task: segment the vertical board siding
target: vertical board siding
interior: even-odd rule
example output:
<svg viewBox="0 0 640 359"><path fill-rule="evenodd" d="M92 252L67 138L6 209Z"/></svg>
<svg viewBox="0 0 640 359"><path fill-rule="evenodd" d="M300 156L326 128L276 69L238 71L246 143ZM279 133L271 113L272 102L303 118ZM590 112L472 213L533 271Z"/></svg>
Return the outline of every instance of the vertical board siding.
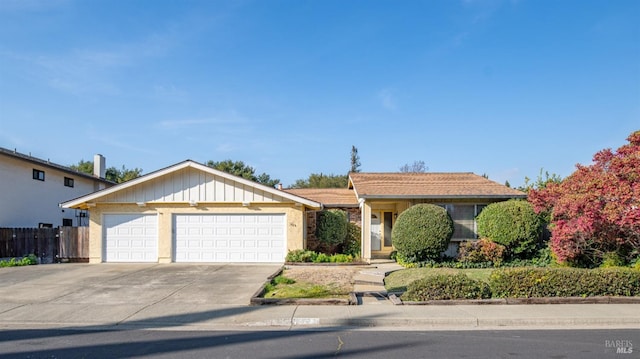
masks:
<svg viewBox="0 0 640 359"><path fill-rule="evenodd" d="M288 202L283 197L269 193L257 188L237 182L236 181L194 169L188 168L167 175L106 196L103 202L110 203L162 202L188 202L192 200L198 202L284 202Z"/></svg>

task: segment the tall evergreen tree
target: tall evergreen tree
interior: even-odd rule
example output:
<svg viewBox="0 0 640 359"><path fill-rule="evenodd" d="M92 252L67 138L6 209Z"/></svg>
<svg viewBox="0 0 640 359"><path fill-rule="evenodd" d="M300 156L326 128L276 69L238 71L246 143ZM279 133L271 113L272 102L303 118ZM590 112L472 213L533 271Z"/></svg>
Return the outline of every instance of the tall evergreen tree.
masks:
<svg viewBox="0 0 640 359"><path fill-rule="evenodd" d="M360 158L358 154L358 149L354 146L352 146L351 153L351 161L350 172L360 172L360 168L361 164L360 162Z"/></svg>

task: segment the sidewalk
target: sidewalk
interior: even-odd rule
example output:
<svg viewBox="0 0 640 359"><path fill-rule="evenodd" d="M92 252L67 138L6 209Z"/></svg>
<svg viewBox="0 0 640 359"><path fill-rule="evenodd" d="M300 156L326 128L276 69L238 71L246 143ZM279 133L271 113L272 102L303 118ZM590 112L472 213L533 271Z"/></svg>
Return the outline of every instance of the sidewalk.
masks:
<svg viewBox="0 0 640 359"><path fill-rule="evenodd" d="M122 330L141 329L168 330L377 330L381 331L398 330L462 330L537 329L605 329L640 328L640 304L573 304L551 305L496 305L416 306L372 305L348 306L301 306L289 305L277 306L181 305L170 308L156 305L140 308L128 306L113 306L97 305L90 307L71 307L67 305L40 304L37 308L27 306L4 313L0 322L0 330L57 328L62 329Z"/></svg>

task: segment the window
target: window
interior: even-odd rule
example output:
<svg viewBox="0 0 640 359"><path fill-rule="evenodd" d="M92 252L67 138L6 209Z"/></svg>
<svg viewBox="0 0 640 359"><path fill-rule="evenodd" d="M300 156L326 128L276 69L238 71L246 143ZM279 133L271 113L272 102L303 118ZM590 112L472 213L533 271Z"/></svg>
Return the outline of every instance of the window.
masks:
<svg viewBox="0 0 640 359"><path fill-rule="evenodd" d="M74 187L74 179L68 177L64 177L64 186L69 187Z"/></svg>
<svg viewBox="0 0 640 359"><path fill-rule="evenodd" d="M454 223L454 232L452 239L464 240L475 239L477 238L476 230L477 230L475 218L486 206L485 204L472 205L464 204L445 204L447 205L440 205L445 208L450 215Z"/></svg>
<svg viewBox="0 0 640 359"><path fill-rule="evenodd" d="M73 226L73 221L72 219L64 218L62 221L62 226L69 227Z"/></svg>
<svg viewBox="0 0 640 359"><path fill-rule="evenodd" d="M35 169L33 169L33 179L36 180L44 181L45 179L45 175L44 171L39 170Z"/></svg>
<svg viewBox="0 0 640 359"><path fill-rule="evenodd" d="M475 210L474 205L449 205L448 211L454 223L454 230L453 239L472 239L476 238L475 229Z"/></svg>

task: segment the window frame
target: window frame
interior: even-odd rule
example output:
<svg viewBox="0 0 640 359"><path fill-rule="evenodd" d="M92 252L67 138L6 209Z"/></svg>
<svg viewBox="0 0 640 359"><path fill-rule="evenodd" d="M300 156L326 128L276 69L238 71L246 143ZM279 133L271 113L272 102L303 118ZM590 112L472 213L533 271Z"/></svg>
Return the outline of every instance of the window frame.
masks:
<svg viewBox="0 0 640 359"><path fill-rule="evenodd" d="M34 168L32 172L32 176L33 180L43 181L44 183L45 179L45 173L43 170L39 170Z"/></svg>
<svg viewBox="0 0 640 359"><path fill-rule="evenodd" d="M67 187L74 188L74 179L69 177L64 177L64 186Z"/></svg>

